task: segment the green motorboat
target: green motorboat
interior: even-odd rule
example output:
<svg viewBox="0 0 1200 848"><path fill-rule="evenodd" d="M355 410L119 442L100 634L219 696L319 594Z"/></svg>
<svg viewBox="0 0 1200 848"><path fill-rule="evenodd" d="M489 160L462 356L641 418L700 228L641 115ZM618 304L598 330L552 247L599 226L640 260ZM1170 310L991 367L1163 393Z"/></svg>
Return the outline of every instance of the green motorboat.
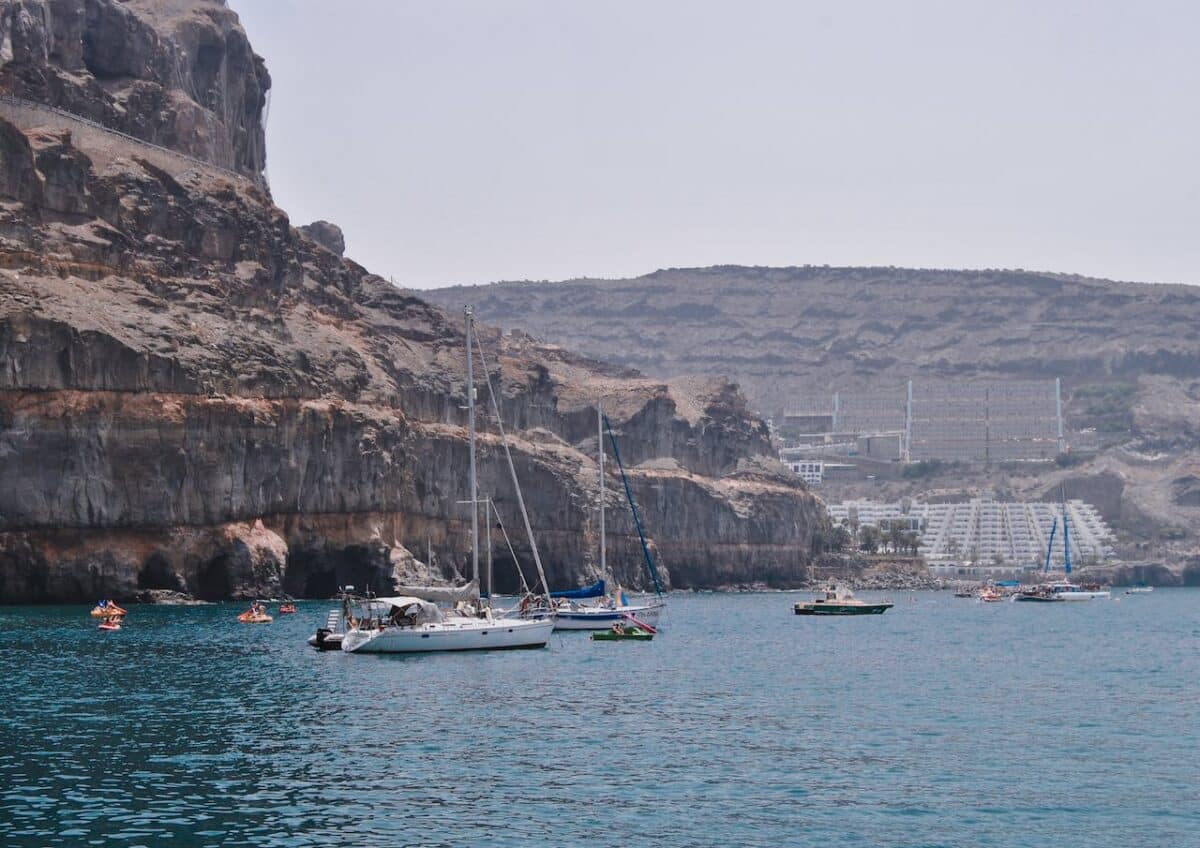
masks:
<svg viewBox="0 0 1200 848"><path fill-rule="evenodd" d="M640 641L647 641L652 640L655 634L651 631L643 629L637 626L617 623L610 630L596 632L591 635L591 639L597 641L619 641L623 640Z"/></svg>
<svg viewBox="0 0 1200 848"><path fill-rule="evenodd" d="M841 587L830 587L822 597L809 602L799 602L794 605L794 614L799 615L864 615L881 614L893 606L891 602L869 603L856 599L850 591Z"/></svg>

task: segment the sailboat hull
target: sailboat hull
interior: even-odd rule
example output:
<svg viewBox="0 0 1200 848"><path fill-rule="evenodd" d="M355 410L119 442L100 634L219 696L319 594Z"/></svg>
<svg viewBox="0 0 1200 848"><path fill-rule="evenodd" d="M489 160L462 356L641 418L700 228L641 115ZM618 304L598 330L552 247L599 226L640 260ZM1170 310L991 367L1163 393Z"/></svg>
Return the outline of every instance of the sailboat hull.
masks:
<svg viewBox="0 0 1200 848"><path fill-rule="evenodd" d="M554 630L574 630L593 631L610 629L613 623L624 621L627 614L639 620L651 624L656 624L664 605L653 605L616 607L616 609L582 607L574 610L557 610L554 625Z"/></svg>
<svg viewBox="0 0 1200 848"><path fill-rule="evenodd" d="M799 602L794 605L794 615L821 615L825 616L840 615L869 615L882 614L892 607L893 603L881 603L877 604L822 602Z"/></svg>
<svg viewBox="0 0 1200 848"><path fill-rule="evenodd" d="M341 648L346 653L415 653L494 650L533 649L546 646L553 628L553 621L530 621L510 619L463 619L459 621L442 622L414 627L386 627L381 630L366 630L350 629L343 638Z"/></svg>

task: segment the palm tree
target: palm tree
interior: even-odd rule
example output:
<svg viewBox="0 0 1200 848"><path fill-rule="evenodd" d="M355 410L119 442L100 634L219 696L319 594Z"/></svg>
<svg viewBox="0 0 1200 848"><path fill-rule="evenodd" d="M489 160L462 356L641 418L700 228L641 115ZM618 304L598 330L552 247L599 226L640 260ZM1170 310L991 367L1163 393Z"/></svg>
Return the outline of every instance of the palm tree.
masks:
<svg viewBox="0 0 1200 848"><path fill-rule="evenodd" d="M883 539L883 534L877 527L870 525L865 525L860 528L860 549L872 555L877 552Z"/></svg>

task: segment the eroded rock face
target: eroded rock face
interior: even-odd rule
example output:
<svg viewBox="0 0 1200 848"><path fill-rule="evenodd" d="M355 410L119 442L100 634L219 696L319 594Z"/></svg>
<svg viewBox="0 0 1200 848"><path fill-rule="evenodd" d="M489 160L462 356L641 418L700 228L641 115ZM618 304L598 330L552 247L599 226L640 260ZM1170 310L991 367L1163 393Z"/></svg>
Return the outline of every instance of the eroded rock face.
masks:
<svg viewBox="0 0 1200 848"><path fill-rule="evenodd" d="M387 592L397 581L464 577L469 570L464 346L460 320L402 291L298 231L258 186L66 120L47 128L0 101L0 602L78 600L183 592L199 597L327 596L346 583ZM596 577L596 401L603 398L655 547L676 586L704 586L761 580L782 586L803 579L815 529L825 521L821 504L793 478L772 475L755 463L771 451L765 429L725 381L661 382L528 339L479 327L546 570L557 587ZM160 82L164 57L189 57L188 85L226 99L234 116L266 82L230 12L213 2L0 2L4 36L24 65L3 69L0 82L25 84L24 94L103 113L114 100L163 103L176 96ZM517 556L494 527L492 550L499 589L513 589L534 571L492 419L481 409L480 490L493 498ZM609 563L626 587L647 585L639 545L615 477L609 481ZM222 123L243 171L251 145ZM145 121L143 135L164 142L161 125ZM482 368L476 367L478 399L488 403ZM214 138L192 128L180 137Z"/></svg>
<svg viewBox="0 0 1200 848"><path fill-rule="evenodd" d="M218 0L0 0L0 91L82 115L110 127L256 178L265 167L265 138L261 118L270 79L262 59L254 54L235 14Z"/></svg>

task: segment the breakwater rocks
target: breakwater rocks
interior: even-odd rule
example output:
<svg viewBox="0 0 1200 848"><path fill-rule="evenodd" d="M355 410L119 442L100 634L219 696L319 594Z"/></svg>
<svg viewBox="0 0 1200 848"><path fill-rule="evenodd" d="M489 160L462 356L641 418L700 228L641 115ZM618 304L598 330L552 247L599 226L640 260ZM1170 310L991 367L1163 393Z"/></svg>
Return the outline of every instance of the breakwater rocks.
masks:
<svg viewBox="0 0 1200 848"><path fill-rule="evenodd" d="M811 569L808 587L817 588L827 586L831 583L841 583L853 589L904 591L935 590L949 588L947 582L930 574L923 559L916 557L871 557L855 555L837 555L827 554L816 559Z"/></svg>
<svg viewBox="0 0 1200 848"><path fill-rule="evenodd" d="M0 103L0 586L0 602L84 601L165 591L202 599L287 595L329 597L344 582L385 590L398 581L460 578L469 567L465 387L461 321L338 255L334 229L298 231L261 186L257 129L267 76L232 14L220 2L0 1L0 43L14 45L0 85L243 174L244 178L112 134L37 121ZM794 585L808 572L814 535L827 522L822 504L794 478L772 469L769 435L735 387L722 380L655 380L514 334L479 328L546 570L557 587L591 580L597 573L595 404L602 397L653 543L673 586L694 588L757 580ZM498 589L514 589L533 566L493 421L481 414L480 491L493 498L513 548L492 528ZM609 482L609 562L624 586L646 587L640 548L615 475ZM482 368L476 368L478 398L488 402Z"/></svg>

